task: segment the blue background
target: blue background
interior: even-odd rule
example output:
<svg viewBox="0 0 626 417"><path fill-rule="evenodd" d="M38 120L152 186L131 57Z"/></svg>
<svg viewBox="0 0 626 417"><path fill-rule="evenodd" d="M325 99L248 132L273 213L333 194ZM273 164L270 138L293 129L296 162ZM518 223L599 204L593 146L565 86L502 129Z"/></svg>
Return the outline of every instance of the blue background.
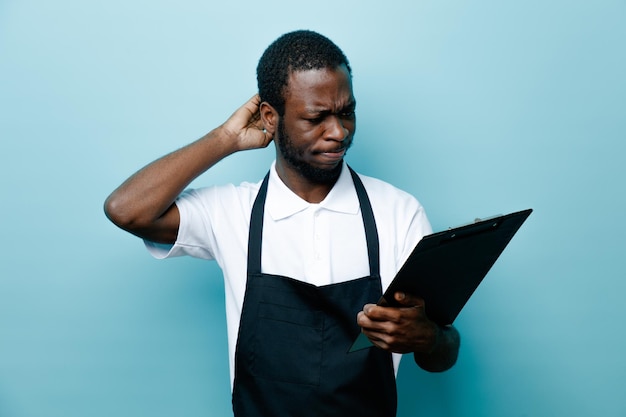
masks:
<svg viewBox="0 0 626 417"><path fill-rule="evenodd" d="M0 417L227 416L230 410L223 286L217 265L192 259L153 261L137 239L113 227L102 213L102 201L119 183L144 164L199 137L223 121L256 90L255 65L264 48L281 33L298 28L316 29L340 44L352 62L358 109L357 140L347 160L359 171L386 180L414 194L426 208L436 230L478 217L530 208L536 209L456 321L464 339L458 365L446 374L422 373L408 357L399 370L399 416L626 416L625 304L625 236L626 42L626 2L622 0L572 1L320 1L305 3L271 0L263 2L154 1L0 0L0 222ZM232 155L194 185L259 179L273 158L273 148Z"/></svg>

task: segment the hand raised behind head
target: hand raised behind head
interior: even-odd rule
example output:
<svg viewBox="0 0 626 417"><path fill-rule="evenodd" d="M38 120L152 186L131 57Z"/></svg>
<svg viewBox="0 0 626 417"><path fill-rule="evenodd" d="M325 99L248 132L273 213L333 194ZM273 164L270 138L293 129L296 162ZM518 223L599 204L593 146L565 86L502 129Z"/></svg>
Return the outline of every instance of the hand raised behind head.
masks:
<svg viewBox="0 0 626 417"><path fill-rule="evenodd" d="M232 114L229 118L221 127L226 133L230 137L238 143L239 150L243 150L261 148L267 147L274 137L270 132L265 131L260 115L259 108L261 101L259 95L256 94Z"/></svg>

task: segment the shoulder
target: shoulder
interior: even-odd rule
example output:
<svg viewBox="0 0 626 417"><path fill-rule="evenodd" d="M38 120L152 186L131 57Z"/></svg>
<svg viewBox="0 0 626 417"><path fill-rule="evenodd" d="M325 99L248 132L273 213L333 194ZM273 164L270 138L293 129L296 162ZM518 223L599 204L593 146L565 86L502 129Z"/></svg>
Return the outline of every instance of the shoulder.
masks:
<svg viewBox="0 0 626 417"><path fill-rule="evenodd" d="M242 182L240 185L230 184L216 185L198 188L193 188L185 190L177 199L177 205L181 204L207 208L223 206L232 208L233 205L247 206L251 206L258 192L261 183Z"/></svg>
<svg viewBox="0 0 626 417"><path fill-rule="evenodd" d="M195 228L215 232L223 227L238 225L247 226L254 201L260 187L260 183L244 182L238 185L228 184L187 189L179 196L175 202L179 210L181 222L181 227L186 226L191 229Z"/></svg>

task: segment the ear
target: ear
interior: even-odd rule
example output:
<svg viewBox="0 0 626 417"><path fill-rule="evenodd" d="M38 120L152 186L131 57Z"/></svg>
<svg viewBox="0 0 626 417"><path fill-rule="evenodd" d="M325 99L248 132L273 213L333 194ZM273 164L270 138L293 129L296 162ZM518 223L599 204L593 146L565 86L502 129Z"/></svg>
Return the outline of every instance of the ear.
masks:
<svg viewBox="0 0 626 417"><path fill-rule="evenodd" d="M269 133L273 135L275 134L278 126L279 116L277 111L267 102L262 102L259 107L260 116L264 126L264 129Z"/></svg>

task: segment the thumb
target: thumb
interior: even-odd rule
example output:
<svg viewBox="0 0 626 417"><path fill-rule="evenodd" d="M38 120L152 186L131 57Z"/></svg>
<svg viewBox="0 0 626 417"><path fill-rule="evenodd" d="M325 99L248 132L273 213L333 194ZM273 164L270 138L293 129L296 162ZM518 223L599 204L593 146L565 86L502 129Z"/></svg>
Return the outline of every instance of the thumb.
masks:
<svg viewBox="0 0 626 417"><path fill-rule="evenodd" d="M418 297L401 291L397 291L394 295L396 301L403 306L408 307L424 307L425 303L422 297Z"/></svg>

